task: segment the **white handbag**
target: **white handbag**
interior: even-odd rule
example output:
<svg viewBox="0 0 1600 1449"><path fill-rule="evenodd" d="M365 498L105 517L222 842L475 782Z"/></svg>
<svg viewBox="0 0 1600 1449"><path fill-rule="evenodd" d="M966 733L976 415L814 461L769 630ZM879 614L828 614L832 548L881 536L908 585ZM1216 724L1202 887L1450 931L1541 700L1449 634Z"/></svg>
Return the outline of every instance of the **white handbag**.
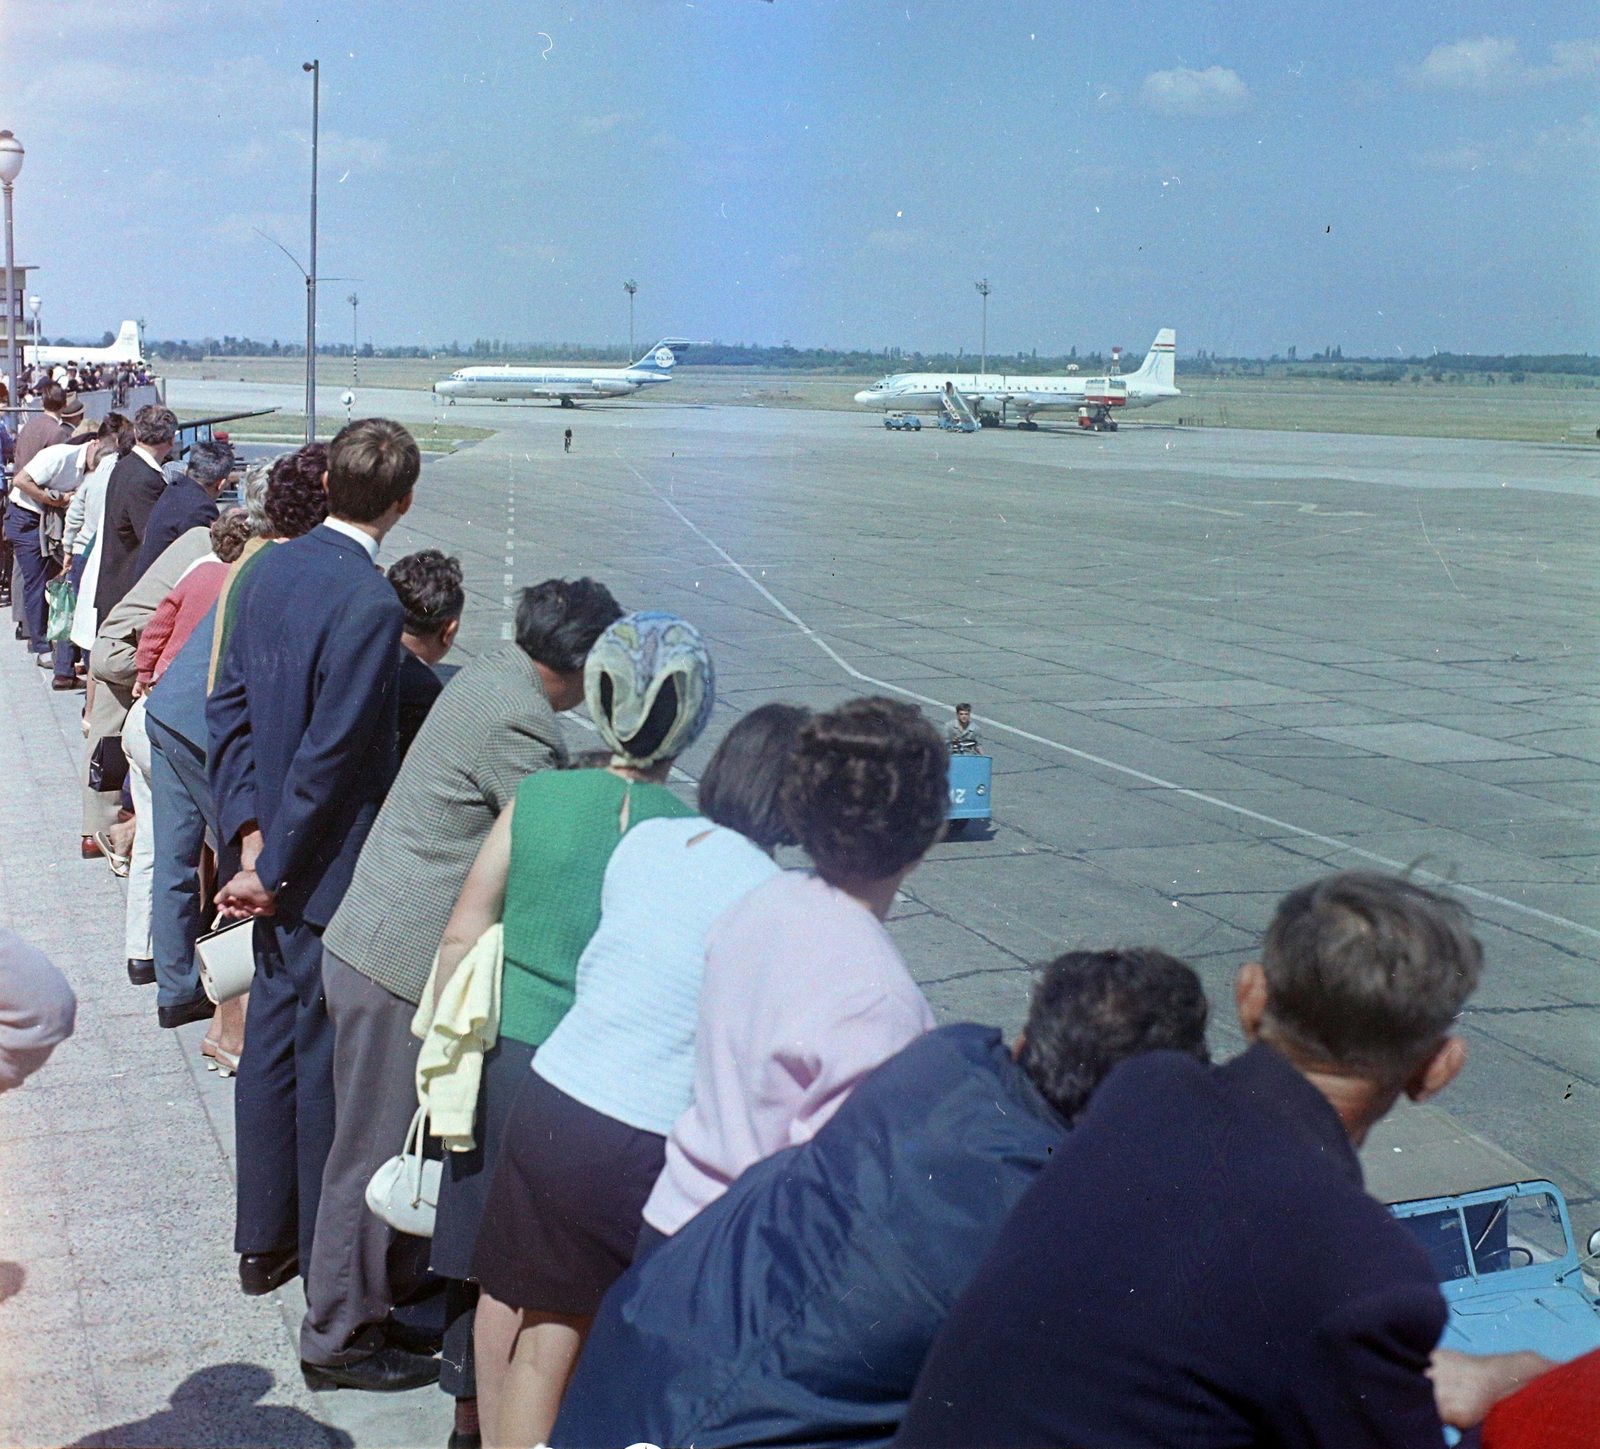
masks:
<svg viewBox="0 0 1600 1449"><path fill-rule="evenodd" d="M218 1005L244 995L251 989L255 969L253 917L235 921L199 937L196 943L196 954L201 983L207 997Z"/></svg>
<svg viewBox="0 0 1600 1449"><path fill-rule="evenodd" d="M421 1105L413 1117L401 1153L383 1163L372 1176L365 1191L366 1204L373 1213L398 1231L420 1237L433 1237L442 1169L442 1161L423 1157L423 1135L428 1109Z"/></svg>

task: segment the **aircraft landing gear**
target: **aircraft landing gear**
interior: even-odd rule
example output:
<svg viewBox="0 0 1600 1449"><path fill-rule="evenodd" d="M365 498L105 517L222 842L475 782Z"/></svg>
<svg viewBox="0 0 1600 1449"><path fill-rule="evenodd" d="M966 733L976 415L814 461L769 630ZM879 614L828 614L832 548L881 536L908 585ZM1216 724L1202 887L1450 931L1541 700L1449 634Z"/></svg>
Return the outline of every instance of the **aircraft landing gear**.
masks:
<svg viewBox="0 0 1600 1449"><path fill-rule="evenodd" d="M1018 430L1037 431L1039 426L1035 421L1030 418L1024 418L1017 423Z"/></svg>
<svg viewBox="0 0 1600 1449"><path fill-rule="evenodd" d="M558 400L562 408L575 409L577 405L574 400L569 397L563 396Z"/></svg>

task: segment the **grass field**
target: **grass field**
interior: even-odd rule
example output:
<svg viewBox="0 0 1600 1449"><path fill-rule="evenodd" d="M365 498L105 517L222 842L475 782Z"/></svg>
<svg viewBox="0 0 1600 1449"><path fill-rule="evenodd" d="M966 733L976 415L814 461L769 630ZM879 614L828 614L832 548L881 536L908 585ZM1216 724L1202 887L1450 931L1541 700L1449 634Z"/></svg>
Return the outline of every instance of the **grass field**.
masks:
<svg viewBox="0 0 1600 1449"><path fill-rule="evenodd" d="M1534 441L1595 441L1600 422L1600 391L1567 377L1533 378L1522 383L1339 381L1327 378L1286 376L1280 372L1263 377L1179 376L1183 397L1136 415L1140 420L1232 428ZM853 395L876 377L680 366L672 382L652 391L652 397L688 405L743 406L854 411ZM164 375L177 378L206 378L293 384L303 381L303 363L295 359L217 358L200 363L166 363ZM362 359L361 386L425 391L465 359ZM342 389L351 385L348 361L329 359L318 365L324 387ZM443 444L484 436L483 430L440 426L430 440ZM266 432L287 437L304 428L302 421L280 413Z"/></svg>

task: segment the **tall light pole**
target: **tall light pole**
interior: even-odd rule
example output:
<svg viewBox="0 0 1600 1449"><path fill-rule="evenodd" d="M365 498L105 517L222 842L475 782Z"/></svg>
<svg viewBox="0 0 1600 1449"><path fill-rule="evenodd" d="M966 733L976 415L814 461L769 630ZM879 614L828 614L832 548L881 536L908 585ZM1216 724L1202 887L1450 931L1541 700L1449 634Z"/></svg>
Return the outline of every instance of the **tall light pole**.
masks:
<svg viewBox="0 0 1600 1449"><path fill-rule="evenodd" d="M303 63L303 70L311 74L313 83L312 130L312 165L311 169L309 267L306 275L307 295L306 395L306 440L309 445L316 440L316 382L315 378L316 334L318 151L320 60Z"/></svg>
<svg viewBox="0 0 1600 1449"><path fill-rule="evenodd" d="M25 150L9 129L0 132L0 184L3 188L5 237L6 380L14 432L18 413L18 383L20 371L16 331L17 316L13 224L13 184L23 165Z"/></svg>
<svg viewBox="0 0 1600 1449"><path fill-rule="evenodd" d="M987 345L986 341L987 301L991 290L986 278L974 284L975 288L982 298L982 347L980 371L986 373L986 357Z"/></svg>
<svg viewBox="0 0 1600 1449"><path fill-rule="evenodd" d="M35 356L34 365L38 366L39 349L41 344L40 323L40 313L42 305L42 299L35 293L27 299L28 308L32 318Z"/></svg>
<svg viewBox="0 0 1600 1449"><path fill-rule="evenodd" d="M630 325L630 335L628 359L630 363L634 360L635 335L634 330L634 297L637 290L637 283L631 279L622 285L629 297Z"/></svg>
<svg viewBox="0 0 1600 1449"><path fill-rule="evenodd" d="M352 308L352 390L359 385L359 377L357 356L358 334L358 311L359 299L357 294L352 292L347 299Z"/></svg>

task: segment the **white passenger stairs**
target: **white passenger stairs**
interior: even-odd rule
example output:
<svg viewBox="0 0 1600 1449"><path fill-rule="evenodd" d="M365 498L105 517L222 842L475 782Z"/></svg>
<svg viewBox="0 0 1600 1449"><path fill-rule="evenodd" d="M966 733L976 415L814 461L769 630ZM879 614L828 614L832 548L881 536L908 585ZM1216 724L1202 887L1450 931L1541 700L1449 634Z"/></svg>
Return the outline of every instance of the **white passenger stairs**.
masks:
<svg viewBox="0 0 1600 1449"><path fill-rule="evenodd" d="M977 432L980 426L979 421L969 403L952 382L946 381L941 398L944 414L954 428L966 432Z"/></svg>

